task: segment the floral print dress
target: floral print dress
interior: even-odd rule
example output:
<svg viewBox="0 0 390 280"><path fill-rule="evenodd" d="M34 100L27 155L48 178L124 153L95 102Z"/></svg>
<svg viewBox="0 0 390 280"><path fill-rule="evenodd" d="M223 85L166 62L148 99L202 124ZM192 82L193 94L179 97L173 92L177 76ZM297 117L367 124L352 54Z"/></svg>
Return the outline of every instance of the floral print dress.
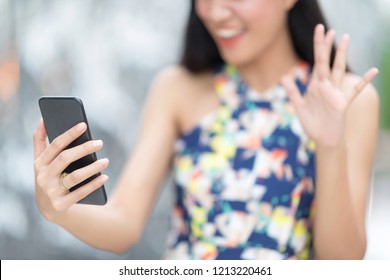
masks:
<svg viewBox="0 0 390 280"><path fill-rule="evenodd" d="M284 88L278 84L261 93L257 92L245 84L236 68L230 65L221 65L215 74L215 86L220 102L218 108L203 117L193 129L180 135L175 144L174 173L175 190L176 196L172 219L172 227L168 240L168 249L163 258L167 259L309 259L312 246L312 220L314 213L315 159L315 146L305 133ZM290 71L303 95L310 78L311 69L308 64L301 62Z"/></svg>

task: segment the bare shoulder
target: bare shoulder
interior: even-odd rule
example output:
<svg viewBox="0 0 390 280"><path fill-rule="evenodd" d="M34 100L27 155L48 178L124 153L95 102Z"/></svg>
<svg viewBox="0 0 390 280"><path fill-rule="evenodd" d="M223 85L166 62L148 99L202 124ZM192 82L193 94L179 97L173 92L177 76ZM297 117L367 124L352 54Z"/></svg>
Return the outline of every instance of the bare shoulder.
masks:
<svg viewBox="0 0 390 280"><path fill-rule="evenodd" d="M147 99L147 106L154 107L154 109L162 110L166 113L176 118L176 108L180 106L181 92L186 88L191 87L192 81L191 74L187 70L180 66L170 66L163 69L156 75L151 83Z"/></svg>
<svg viewBox="0 0 390 280"><path fill-rule="evenodd" d="M159 100L160 107L166 107L172 115L179 131L183 131L194 125L199 118L214 107L216 107L217 100L214 91L214 76L211 70L197 74L192 73L182 66L171 66L162 70L154 79L150 92L150 99Z"/></svg>
<svg viewBox="0 0 390 280"><path fill-rule="evenodd" d="M177 108L187 102L191 102L191 99L198 97L213 85L212 78L212 72L208 73L196 74L192 73L184 67L179 65L173 65L165 68L158 73L152 82L149 94L150 98L159 99L166 105L172 105Z"/></svg>
<svg viewBox="0 0 390 280"><path fill-rule="evenodd" d="M163 69L158 73L154 79L153 84L154 85L162 86L164 87L168 86L169 87L184 83L187 81L191 80L191 75L188 70L187 70L183 67L179 65L172 65Z"/></svg>
<svg viewBox="0 0 390 280"><path fill-rule="evenodd" d="M159 88L163 91L168 90L168 94L176 95L178 94L182 94L182 92L186 92L195 90L203 86L206 80L210 75L206 75L209 73L197 74L192 73L184 67L179 65L173 65L165 68L158 73L154 80L152 84L152 88Z"/></svg>

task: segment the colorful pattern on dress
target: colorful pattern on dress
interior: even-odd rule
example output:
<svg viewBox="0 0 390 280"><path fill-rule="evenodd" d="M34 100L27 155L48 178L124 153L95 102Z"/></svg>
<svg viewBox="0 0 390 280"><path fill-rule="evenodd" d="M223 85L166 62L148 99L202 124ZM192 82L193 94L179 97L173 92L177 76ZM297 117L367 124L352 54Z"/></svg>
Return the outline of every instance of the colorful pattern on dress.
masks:
<svg viewBox="0 0 390 280"><path fill-rule="evenodd" d="M302 127L287 96L285 89L279 84L262 93L256 92L243 82L236 68L224 64L216 73L216 90L220 98L220 106L214 111L204 116L196 127L180 136L176 143L174 165L174 177L176 192L176 200L173 215L173 227L168 239L168 250L164 258L169 259L309 259L312 245L312 217L314 212L315 158L315 145L309 140ZM291 70L303 95L310 76L310 67L304 63L300 63Z"/></svg>

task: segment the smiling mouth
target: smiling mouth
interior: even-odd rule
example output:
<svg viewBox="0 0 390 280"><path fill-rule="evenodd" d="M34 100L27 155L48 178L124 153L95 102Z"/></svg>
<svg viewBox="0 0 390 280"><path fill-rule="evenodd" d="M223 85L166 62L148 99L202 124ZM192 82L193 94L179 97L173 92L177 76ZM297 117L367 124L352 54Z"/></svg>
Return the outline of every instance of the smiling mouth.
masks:
<svg viewBox="0 0 390 280"><path fill-rule="evenodd" d="M220 29L215 32L215 33L218 44L223 47L226 47L230 48L236 46L242 38L245 33L245 29Z"/></svg>

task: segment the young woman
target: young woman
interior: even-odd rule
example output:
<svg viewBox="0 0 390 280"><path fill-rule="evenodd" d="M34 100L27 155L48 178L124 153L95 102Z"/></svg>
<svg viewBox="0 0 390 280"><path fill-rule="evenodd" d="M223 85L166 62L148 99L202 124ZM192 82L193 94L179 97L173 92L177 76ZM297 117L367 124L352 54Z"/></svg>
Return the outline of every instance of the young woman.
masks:
<svg viewBox="0 0 390 280"><path fill-rule="evenodd" d="M165 258L198 259L305 259L313 257L320 259L362 259L366 249L365 214L378 127L378 96L370 83L379 71L371 68L361 79L347 71L346 57L349 37L344 34L336 50L334 46L335 31L328 30L316 0L193 0L190 15L182 64L163 71L155 80L147 102L137 143L109 201L104 207L81 205L75 203L102 185L109 178L104 175L71 193L66 190L107 167L108 159L102 159L65 177L60 174L73 161L102 148L102 141L92 141L68 150L62 150L86 130L85 124L79 124L47 145L44 123L40 123L34 135L35 159L36 198L39 209L48 220L63 227L80 239L95 247L119 253L123 252L139 240L155 201L163 178L172 166L175 175L176 197L171 234Z"/></svg>

